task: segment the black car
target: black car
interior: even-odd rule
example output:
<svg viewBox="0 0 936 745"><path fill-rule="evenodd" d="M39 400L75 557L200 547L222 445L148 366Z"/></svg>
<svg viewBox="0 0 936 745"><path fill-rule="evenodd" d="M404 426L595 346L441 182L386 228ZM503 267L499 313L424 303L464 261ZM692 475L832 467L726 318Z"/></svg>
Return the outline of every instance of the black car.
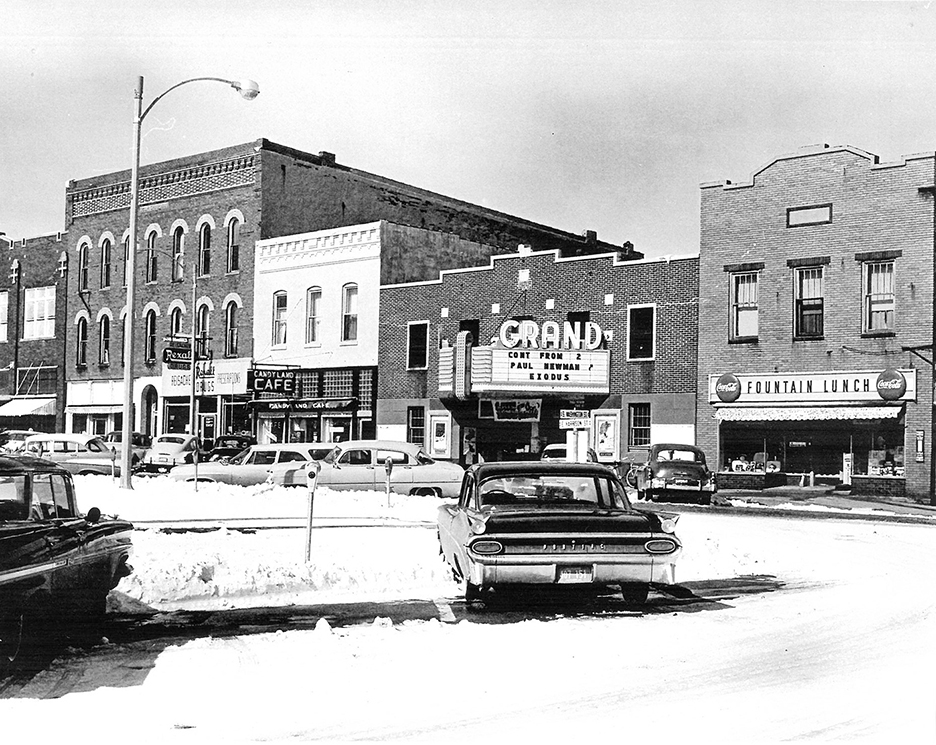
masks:
<svg viewBox="0 0 936 745"><path fill-rule="evenodd" d="M71 472L52 462L28 456L0 457L0 672L11 664L32 640L45 642L66 632L67 627L98 624L104 616L108 592L133 570L128 563L132 550L130 532L133 526L127 521L103 517L96 507L85 515L79 514Z"/></svg>
<svg viewBox="0 0 936 745"><path fill-rule="evenodd" d="M257 444L256 437L245 435L224 435L216 438L211 449L203 459L209 461L216 461L222 458L229 458L234 456L251 446Z"/></svg>
<svg viewBox="0 0 936 745"><path fill-rule="evenodd" d="M653 501L661 498L693 501L706 505L711 503L712 496L716 490L716 476L708 469L704 452L699 448L692 445L673 443L661 443L650 446L645 466L636 470L636 487L638 498Z"/></svg>

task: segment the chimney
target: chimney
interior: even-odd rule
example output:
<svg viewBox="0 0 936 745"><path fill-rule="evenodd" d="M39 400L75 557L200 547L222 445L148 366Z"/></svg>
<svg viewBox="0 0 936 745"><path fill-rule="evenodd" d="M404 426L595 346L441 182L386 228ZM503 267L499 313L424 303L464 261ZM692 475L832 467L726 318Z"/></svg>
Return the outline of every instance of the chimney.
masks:
<svg viewBox="0 0 936 745"><path fill-rule="evenodd" d="M592 230L585 230L584 235L586 244L593 245L597 243L597 232Z"/></svg>
<svg viewBox="0 0 936 745"><path fill-rule="evenodd" d="M325 151L320 151L318 155L320 160L320 165L330 166L334 166L336 163L336 158L335 154Z"/></svg>

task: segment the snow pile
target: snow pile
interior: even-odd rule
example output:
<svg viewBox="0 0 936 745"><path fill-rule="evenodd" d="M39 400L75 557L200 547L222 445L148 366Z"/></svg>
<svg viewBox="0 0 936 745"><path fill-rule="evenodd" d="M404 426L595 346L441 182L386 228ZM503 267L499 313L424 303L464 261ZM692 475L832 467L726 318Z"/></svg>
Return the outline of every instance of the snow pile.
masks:
<svg viewBox="0 0 936 745"><path fill-rule="evenodd" d="M315 493L309 563L305 561L307 532L299 527L236 530L220 527L220 518L239 518L260 526L267 518L290 518L293 526L304 526L308 503L307 490L266 485L251 487L182 483L163 477L135 479L133 491L122 490L113 479L99 476L75 477L81 509L97 506L104 512L135 521L133 574L122 581L112 599L123 596L159 610L200 609L335 602L356 598L432 598L454 596L459 590L439 555L435 528L436 512L442 502L436 498L399 495L380 492L336 492L322 487ZM676 567L679 582L769 573L769 553L762 547L735 540L727 542L708 533L693 514L680 517L677 530L686 548ZM198 531L165 532L177 520ZM351 526L336 527L333 521L352 520Z"/></svg>

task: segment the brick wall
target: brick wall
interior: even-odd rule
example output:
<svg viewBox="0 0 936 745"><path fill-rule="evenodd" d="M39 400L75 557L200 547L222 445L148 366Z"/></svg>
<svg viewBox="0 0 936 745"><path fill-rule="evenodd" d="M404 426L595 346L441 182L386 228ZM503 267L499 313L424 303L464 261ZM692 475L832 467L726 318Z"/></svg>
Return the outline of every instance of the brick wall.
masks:
<svg viewBox="0 0 936 745"><path fill-rule="evenodd" d="M822 148L777 159L744 184L704 184L701 193L700 285L703 297L699 314L698 441L715 463L717 428L708 399L708 375L731 371L753 373L881 369L889 367L918 367L918 402L906 406L907 491L920 495L929 490L929 454L924 464L912 462L914 431L922 429L930 440L932 400L931 367L901 348L933 343L933 192L920 189L933 184L933 154L880 165L875 156L850 148ZM893 336L873 338L862 335L861 296L862 265L855 254L878 250L902 252L896 263L897 331ZM804 258L828 258L824 268L824 336L815 340L793 339L793 270L787 262ZM755 343L729 344L729 274L724 267L746 263L763 263L759 284L759 334ZM787 228L787 208L832 203L832 223Z"/></svg>

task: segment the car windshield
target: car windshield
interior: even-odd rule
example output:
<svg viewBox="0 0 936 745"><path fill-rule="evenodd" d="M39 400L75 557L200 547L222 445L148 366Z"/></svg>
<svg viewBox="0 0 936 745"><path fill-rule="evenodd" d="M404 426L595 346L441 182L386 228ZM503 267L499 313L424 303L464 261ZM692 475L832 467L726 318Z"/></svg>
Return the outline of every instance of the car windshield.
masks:
<svg viewBox="0 0 936 745"><path fill-rule="evenodd" d="M540 508L560 505L564 507L590 509L597 507L625 509L627 505L626 497L616 481L610 478L602 476L563 474L520 474L508 476L499 476L484 480L479 487L479 495L481 506Z"/></svg>
<svg viewBox="0 0 936 745"><path fill-rule="evenodd" d="M703 456L699 453L691 450L683 449L665 449L658 452L656 457L658 461L703 462Z"/></svg>

